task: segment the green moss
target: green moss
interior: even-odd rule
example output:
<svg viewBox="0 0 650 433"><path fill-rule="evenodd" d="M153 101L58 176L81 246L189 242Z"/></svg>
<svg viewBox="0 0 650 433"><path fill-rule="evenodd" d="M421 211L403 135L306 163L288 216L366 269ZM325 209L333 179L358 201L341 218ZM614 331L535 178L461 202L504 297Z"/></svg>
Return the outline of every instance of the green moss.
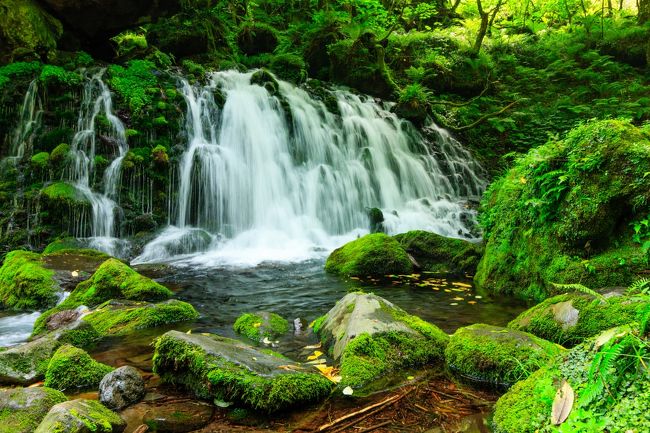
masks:
<svg viewBox="0 0 650 433"><path fill-rule="evenodd" d="M234 401L263 412L272 412L316 401L328 395L332 385L329 380L317 373L286 371L278 368L280 364L288 361L275 357L269 357L236 341L216 336L189 336L173 331L156 340L155 346L154 370L167 382L186 387L202 398L217 399L223 401ZM228 352L233 350L253 355L254 362L273 366L264 374L230 360L238 356ZM218 344L217 348L206 351L202 346L210 347L214 344ZM260 367L265 370L270 367Z"/></svg>
<svg viewBox="0 0 650 433"><path fill-rule="evenodd" d="M259 342L266 338L274 339L286 334L289 330L289 322L282 317L274 313L269 313L263 312L258 314L248 313L242 314L236 321L233 326L234 331L252 340Z"/></svg>
<svg viewBox="0 0 650 433"><path fill-rule="evenodd" d="M168 124L168 122L164 116L160 116L155 118L154 118L152 122L154 126L161 127L167 126Z"/></svg>
<svg viewBox="0 0 650 433"><path fill-rule="evenodd" d="M390 274L396 274L411 273L413 266L406 252L396 240L382 233L374 233L355 240L332 252L328 258L325 267L326 271L347 276L378 276Z"/></svg>
<svg viewBox="0 0 650 433"><path fill-rule="evenodd" d="M53 278L54 272L43 267L41 258L38 254L26 251L12 251L6 255L5 260L0 270L0 304L3 308L17 310L36 310L53 306L57 299L58 286Z"/></svg>
<svg viewBox="0 0 650 433"><path fill-rule="evenodd" d="M327 315L323 315L314 320L310 325L312 327L314 334L318 334L321 327L324 322L327 318Z"/></svg>
<svg viewBox="0 0 650 433"><path fill-rule="evenodd" d="M62 212L66 209L80 207L84 207L89 205L88 201L80 194L76 187L66 182L56 182L47 186L41 191L41 195L48 201L48 205L52 208Z"/></svg>
<svg viewBox="0 0 650 433"><path fill-rule="evenodd" d="M561 348L552 343L529 334L504 328L480 324L476 324L458 329L452 336L445 352L446 361L451 370L466 378L477 382L509 386L520 380L524 379L537 370L544 366L561 353Z"/></svg>
<svg viewBox="0 0 650 433"><path fill-rule="evenodd" d="M463 274L467 273L474 274L483 252L481 245L459 239L443 237L434 233L419 230L393 236L408 253L412 255L424 270L435 272L450 272Z"/></svg>
<svg viewBox="0 0 650 433"><path fill-rule="evenodd" d="M158 145L151 150L151 158L155 164L165 166L169 163L169 158L166 147L161 145Z"/></svg>
<svg viewBox="0 0 650 433"><path fill-rule="evenodd" d="M34 168L42 170L46 169L48 165L50 156L49 153L45 152L41 152L32 156L31 160L31 164Z"/></svg>
<svg viewBox="0 0 650 433"><path fill-rule="evenodd" d="M602 301L585 294L564 294L549 298L524 312L508 324L510 328L528 332L550 341L570 347L581 343L586 339L594 336L607 329L617 326L640 321L644 312L648 310L650 303L650 297L644 296L633 297L623 296L612 296ZM567 323L567 313L577 309L577 320Z"/></svg>
<svg viewBox="0 0 650 433"><path fill-rule="evenodd" d="M0 0L0 7L4 12L0 17L0 38L3 42L3 46L0 50L0 61L5 62L18 56L30 53L38 54L56 49L57 39L62 35L62 27L60 22L47 13L33 0ZM3 83L0 79L0 88Z"/></svg>
<svg viewBox="0 0 650 433"><path fill-rule="evenodd" d="M17 78L27 78L33 76L40 70L41 66L40 62L14 62L0 67L0 90L8 83Z"/></svg>
<svg viewBox="0 0 650 433"><path fill-rule="evenodd" d="M50 388L45 387L41 388L18 388L3 390L0 391L0 433L32 433L46 415L52 406L67 400L64 394L59 391Z"/></svg>
<svg viewBox="0 0 650 433"><path fill-rule="evenodd" d="M70 431L79 431L97 433L110 433L124 431L126 423L120 416L103 406L98 400L75 399L57 405L55 410L50 411L34 433L64 433Z"/></svg>
<svg viewBox="0 0 650 433"><path fill-rule="evenodd" d="M157 80L153 73L156 68L154 64L145 60L133 60L128 63L126 68L118 65L110 65L109 70L111 87L125 100L132 112L137 114L146 106L152 103L152 96L148 89L157 86Z"/></svg>
<svg viewBox="0 0 650 433"><path fill-rule="evenodd" d="M550 143L535 149L516 161L506 175L494 182L483 198L480 217L486 243L486 249L475 278L476 286L496 293L513 294L519 297L541 300L551 294L551 283L580 283L593 288L608 286L628 286L637 275L647 269L647 262L639 245L632 242L633 234L629 224L637 216L650 214L650 177L644 175L650 171L650 134L621 119L586 123L571 131L563 141Z"/></svg>
<svg viewBox="0 0 650 433"><path fill-rule="evenodd" d="M69 237L67 238L59 239L54 241L47 245L43 252L44 255L53 253L64 250L78 249L80 242L75 238Z"/></svg>
<svg viewBox="0 0 650 433"><path fill-rule="evenodd" d="M76 73L67 71L63 68L59 66L49 65L44 65L41 72L39 79L41 82L47 85L56 84L63 86L72 86L80 84L82 80L81 76Z"/></svg>
<svg viewBox="0 0 650 433"><path fill-rule="evenodd" d="M109 301L101 305L88 315L84 316L82 320L91 325L102 337L126 335L142 329L152 328L176 323L196 320L200 316L190 304L176 300L170 300L165 302L154 304L142 302L131 302Z"/></svg>
<svg viewBox="0 0 650 433"><path fill-rule="evenodd" d="M100 363L94 360L83 350L70 345L64 345L57 350L49 363L45 378L45 386L61 390L87 389L97 387L104 376L114 369L111 367Z"/></svg>

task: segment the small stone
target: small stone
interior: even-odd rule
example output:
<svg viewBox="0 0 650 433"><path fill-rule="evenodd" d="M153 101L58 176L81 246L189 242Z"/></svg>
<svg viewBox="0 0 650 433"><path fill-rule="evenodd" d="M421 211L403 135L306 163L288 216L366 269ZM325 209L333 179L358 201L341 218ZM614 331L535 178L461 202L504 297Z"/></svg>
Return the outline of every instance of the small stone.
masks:
<svg viewBox="0 0 650 433"><path fill-rule="evenodd" d="M123 366L111 372L104 376L99 385L99 396L100 402L109 408L115 410L119 410L124 408L141 400L145 394L145 384L142 377L136 368L129 366Z"/></svg>

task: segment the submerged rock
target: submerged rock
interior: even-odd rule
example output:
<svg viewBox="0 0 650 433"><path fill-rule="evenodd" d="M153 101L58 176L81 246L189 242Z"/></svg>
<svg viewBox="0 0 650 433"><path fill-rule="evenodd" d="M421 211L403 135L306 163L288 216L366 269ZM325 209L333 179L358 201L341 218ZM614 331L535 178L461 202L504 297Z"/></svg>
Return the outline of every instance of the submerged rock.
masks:
<svg viewBox="0 0 650 433"><path fill-rule="evenodd" d="M100 402L109 408L115 410L119 410L124 408L141 400L145 394L145 384L142 377L136 368L129 366L123 366L105 375L99 385L99 398Z"/></svg>
<svg viewBox="0 0 650 433"><path fill-rule="evenodd" d="M252 340L257 342L261 342L266 338L275 339L285 334L289 331L289 324L287 320L280 316L274 313L264 312L246 313L240 316L233 325L233 328L238 334L243 335Z"/></svg>
<svg viewBox="0 0 650 433"><path fill-rule="evenodd" d="M419 264L423 270L427 271L462 274L474 274L483 252L481 245L460 239L449 238L425 231L417 230L393 236L400 244Z"/></svg>
<svg viewBox="0 0 650 433"><path fill-rule="evenodd" d="M120 433L124 431L126 427L126 422L117 414L104 407L101 403L93 400L78 399L60 403L51 408L34 433Z"/></svg>
<svg viewBox="0 0 650 433"><path fill-rule="evenodd" d="M373 294L351 293L343 298L325 315L315 321L313 325L314 332L318 335L331 357L340 362L340 372L342 379L339 386L344 387L362 388L391 371L443 360L445 348L449 340L449 336L435 326L407 313L387 300Z"/></svg>
<svg viewBox="0 0 650 433"><path fill-rule="evenodd" d="M26 310L37 310L54 306L58 299L59 286L54 278L54 272L45 268L39 254L27 251L12 251L6 255L4 262L0 270L0 308L19 311Z"/></svg>
<svg viewBox="0 0 650 433"><path fill-rule="evenodd" d="M604 300L597 299L590 295L578 293L558 295L548 299L522 313L508 324L509 328L525 331L540 337L569 347L579 344L587 338L592 337L609 328L641 320L643 313L650 310L650 296L624 296L613 292L605 295Z"/></svg>
<svg viewBox="0 0 650 433"><path fill-rule="evenodd" d="M43 388L20 388L0 390L0 433L32 433L46 415L52 406L67 400L64 394L59 391L45 387Z"/></svg>
<svg viewBox="0 0 650 433"><path fill-rule="evenodd" d="M380 276L390 274L403 274L412 273L413 265L407 253L395 239L383 233L374 233L348 243L332 252L328 258L325 267L326 271L347 276Z"/></svg>
<svg viewBox="0 0 650 433"><path fill-rule="evenodd" d="M28 385L36 382L44 378L49 360L60 345L56 338L52 336L46 336L33 341L22 344L0 351L0 384L21 385Z"/></svg>
<svg viewBox="0 0 650 433"><path fill-rule="evenodd" d="M200 429L209 423L214 412L214 406L206 403L195 401L187 401L185 402L178 402L168 405L158 406L147 411L143 416L143 422L154 431L173 433L182 433L195 431Z"/></svg>
<svg viewBox="0 0 650 433"><path fill-rule="evenodd" d="M211 334L187 334L176 331L169 331L157 340L155 345L154 370L167 383L183 386L199 398L229 402L234 402L265 412L272 412L319 401L329 394L332 382L319 374L310 366L301 365L270 351L262 351L242 342Z"/></svg>
<svg viewBox="0 0 650 433"><path fill-rule="evenodd" d="M97 386L105 375L113 371L112 367L98 362L93 359L83 350L70 345L63 345L54 354L49 362L45 376L45 386L51 387L60 390L89 389Z"/></svg>
<svg viewBox="0 0 650 433"><path fill-rule="evenodd" d="M532 373L545 365L562 352L562 348L552 343L527 333L500 327L482 324L475 324L470 326L458 329L452 336L445 352L445 356L448 367L454 372L467 379L481 383L498 385L511 386L516 382L524 379Z"/></svg>

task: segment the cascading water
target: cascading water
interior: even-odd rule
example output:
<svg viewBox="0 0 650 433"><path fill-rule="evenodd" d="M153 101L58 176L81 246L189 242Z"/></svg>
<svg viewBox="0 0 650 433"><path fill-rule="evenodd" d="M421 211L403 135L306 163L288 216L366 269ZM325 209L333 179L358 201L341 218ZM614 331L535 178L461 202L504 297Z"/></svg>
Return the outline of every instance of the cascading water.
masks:
<svg viewBox="0 0 650 433"><path fill-rule="evenodd" d="M19 121L11 139L11 156L21 159L27 152L31 151L34 136L41 123L43 111L41 99L38 94L38 80L33 80L30 84L24 98L21 109Z"/></svg>
<svg viewBox="0 0 650 433"><path fill-rule="evenodd" d="M113 255L118 254L118 247L124 243L115 237L115 215L119 208L116 202L121 178L121 164L129 149L123 124L113 112L111 92L102 79L104 71L103 70L87 76L83 91L82 103L71 148L72 161L68 170L68 179L73 182L77 189L91 204L92 216L90 227L83 223L78 226L78 237L90 236L90 246ZM96 125L97 117L101 114L107 119L108 129L103 137L105 141L114 147L115 157L105 171L103 177L103 192L99 193L92 190L91 184L95 169L95 160L98 134Z"/></svg>
<svg viewBox="0 0 650 433"><path fill-rule="evenodd" d="M437 143L430 143L408 122L401 120L371 99L340 90L333 92L340 114L329 113L324 103L310 97L308 92L280 81L278 94L274 96L264 87L251 83L252 74L227 71L212 74L206 86L193 85L182 79L182 91L187 104L186 128L188 140L178 171L177 199L171 209L173 224L146 247L136 263L166 260L178 254L190 254L192 262L211 264L255 264L265 260L301 260L318 256L366 231L368 226L367 207L379 207L385 215L385 226L391 234L421 228L452 237L472 237L462 216L474 217L464 204L479 197L486 185L479 166L464 149L443 130L431 127ZM214 95L223 94L226 103L219 109Z"/></svg>

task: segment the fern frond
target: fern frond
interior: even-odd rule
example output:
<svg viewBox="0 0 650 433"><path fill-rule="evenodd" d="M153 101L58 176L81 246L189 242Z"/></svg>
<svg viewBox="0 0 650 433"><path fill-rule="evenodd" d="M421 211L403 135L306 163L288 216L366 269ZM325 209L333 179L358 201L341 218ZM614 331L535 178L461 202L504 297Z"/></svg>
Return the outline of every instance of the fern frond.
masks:
<svg viewBox="0 0 650 433"><path fill-rule="evenodd" d="M645 295L650 294L650 278L643 278L635 280L627 289L628 294L643 294Z"/></svg>
<svg viewBox="0 0 650 433"><path fill-rule="evenodd" d="M579 284L565 284L551 283L554 288L566 291L571 291L583 293L594 297L604 302L607 302L605 297L601 294L583 285Z"/></svg>

